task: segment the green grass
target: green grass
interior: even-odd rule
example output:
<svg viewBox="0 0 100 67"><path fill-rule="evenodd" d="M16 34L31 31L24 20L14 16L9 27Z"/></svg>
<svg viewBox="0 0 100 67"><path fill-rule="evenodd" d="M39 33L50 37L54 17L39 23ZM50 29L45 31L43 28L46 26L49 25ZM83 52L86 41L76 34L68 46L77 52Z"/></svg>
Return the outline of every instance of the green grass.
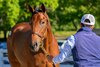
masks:
<svg viewBox="0 0 100 67"><path fill-rule="evenodd" d="M57 40L58 39L64 39L71 35L72 35L76 33L76 31L58 31L54 32L54 34ZM0 38L3 38L4 36L3 31L0 31Z"/></svg>
<svg viewBox="0 0 100 67"><path fill-rule="evenodd" d="M0 37L1 39L5 37L4 36L3 31L0 31ZM8 30L6 35L7 35L8 38L8 34L9 32Z"/></svg>
<svg viewBox="0 0 100 67"><path fill-rule="evenodd" d="M54 32L54 34L57 40L58 39L65 39L71 35L75 34L77 32L75 31L58 31Z"/></svg>
<svg viewBox="0 0 100 67"><path fill-rule="evenodd" d="M0 38L3 38L4 36L3 31L0 31Z"/></svg>

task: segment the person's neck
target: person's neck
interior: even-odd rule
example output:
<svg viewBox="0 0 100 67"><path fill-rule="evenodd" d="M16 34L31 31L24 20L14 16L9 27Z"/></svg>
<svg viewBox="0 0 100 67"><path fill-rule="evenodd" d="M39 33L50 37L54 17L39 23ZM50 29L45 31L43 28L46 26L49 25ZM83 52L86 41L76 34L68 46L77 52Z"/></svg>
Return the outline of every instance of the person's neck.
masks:
<svg viewBox="0 0 100 67"><path fill-rule="evenodd" d="M92 26L85 26L83 27L90 28L92 31L94 27Z"/></svg>

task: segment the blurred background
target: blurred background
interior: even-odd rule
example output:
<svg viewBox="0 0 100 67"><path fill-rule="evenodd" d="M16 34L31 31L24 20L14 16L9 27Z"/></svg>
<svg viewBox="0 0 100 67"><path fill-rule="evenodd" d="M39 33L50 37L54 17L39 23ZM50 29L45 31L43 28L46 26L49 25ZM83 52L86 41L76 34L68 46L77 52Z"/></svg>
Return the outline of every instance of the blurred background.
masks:
<svg viewBox="0 0 100 67"><path fill-rule="evenodd" d="M50 22L52 27L52 31L54 34L56 38L57 39L60 46L67 37L74 34L80 27L80 23L81 17L85 14L89 13L94 15L96 19L96 22L94 32L96 32L99 36L100 32L99 34L100 24L99 20L100 18L100 7L99 3L100 5L100 0L0 0L0 43L1 49L0 47L1 58L3 55L7 57L6 44L6 40L8 36L8 34L12 27L18 23L25 22L29 22L31 17L31 14L28 9L27 4L31 5L32 7L37 6L38 8L40 4L41 6L41 2L42 4L43 2L46 7L48 16L49 16ZM73 63L72 65L73 62L70 62L71 66L68 64L70 63L66 63L62 64L64 63L60 64L63 65L60 67L64 67L65 65L66 64L70 67L71 67L72 67ZM6 52L4 55L2 51ZM1 61L0 61L1 64L3 62ZM0 65L2 67L4 66L2 66ZM71 59L72 61L72 58Z"/></svg>

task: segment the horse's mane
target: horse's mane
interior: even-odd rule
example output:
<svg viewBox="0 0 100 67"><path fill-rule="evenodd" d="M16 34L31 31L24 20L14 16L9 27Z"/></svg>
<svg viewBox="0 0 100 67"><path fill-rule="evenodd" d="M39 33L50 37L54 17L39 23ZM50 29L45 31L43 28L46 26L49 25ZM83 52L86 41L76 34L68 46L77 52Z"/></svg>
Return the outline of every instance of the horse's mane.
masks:
<svg viewBox="0 0 100 67"><path fill-rule="evenodd" d="M48 38L51 43L52 41L53 33L52 32L52 28L51 27L49 18L47 14L46 13L47 20L48 18L48 23L47 30L49 37Z"/></svg>

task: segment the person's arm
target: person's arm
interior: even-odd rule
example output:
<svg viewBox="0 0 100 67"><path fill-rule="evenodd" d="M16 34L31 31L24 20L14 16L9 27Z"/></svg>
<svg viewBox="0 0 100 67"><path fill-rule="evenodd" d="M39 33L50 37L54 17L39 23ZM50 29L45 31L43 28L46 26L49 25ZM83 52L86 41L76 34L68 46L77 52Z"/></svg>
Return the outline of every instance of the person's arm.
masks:
<svg viewBox="0 0 100 67"><path fill-rule="evenodd" d="M72 53L71 50L74 46L75 42L75 40L74 36L70 36L62 45L61 47L61 51L59 55L53 58L52 60L54 64L60 63L66 61L66 57L67 59L70 55L71 56Z"/></svg>

